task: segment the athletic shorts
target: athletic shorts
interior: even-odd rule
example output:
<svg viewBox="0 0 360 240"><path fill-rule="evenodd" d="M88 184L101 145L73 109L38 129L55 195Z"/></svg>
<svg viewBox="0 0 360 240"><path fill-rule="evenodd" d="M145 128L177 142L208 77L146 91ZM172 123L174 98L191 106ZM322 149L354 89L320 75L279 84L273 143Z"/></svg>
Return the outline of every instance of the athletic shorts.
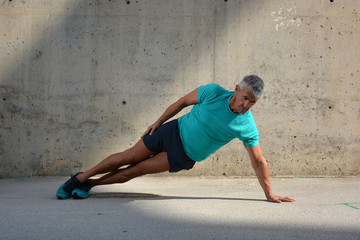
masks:
<svg viewBox="0 0 360 240"><path fill-rule="evenodd" d="M155 154L162 152L167 152L167 156L170 167L170 172L176 172L180 171L184 169L189 170L195 165L195 161L188 157L184 150L182 142L179 133L178 122L177 120L173 120L167 123L166 123L161 126L151 135L148 134L143 137L143 141L145 145L149 150Z"/></svg>

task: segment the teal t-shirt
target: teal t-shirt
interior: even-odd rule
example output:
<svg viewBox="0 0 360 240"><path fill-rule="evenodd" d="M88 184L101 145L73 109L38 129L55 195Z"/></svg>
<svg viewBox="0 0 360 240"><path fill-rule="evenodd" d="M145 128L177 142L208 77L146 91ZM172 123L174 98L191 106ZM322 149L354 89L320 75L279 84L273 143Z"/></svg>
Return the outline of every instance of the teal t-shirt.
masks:
<svg viewBox="0 0 360 240"><path fill-rule="evenodd" d="M194 105L191 111L178 119L180 136L186 153L189 157L195 161L200 161L204 160L223 146L235 138L239 138L246 146L253 147L259 144L259 134L250 110L243 114L239 114L232 112L229 106L229 102L234 93L223 88L217 84L208 84L199 87L197 93L197 98L198 104Z"/></svg>

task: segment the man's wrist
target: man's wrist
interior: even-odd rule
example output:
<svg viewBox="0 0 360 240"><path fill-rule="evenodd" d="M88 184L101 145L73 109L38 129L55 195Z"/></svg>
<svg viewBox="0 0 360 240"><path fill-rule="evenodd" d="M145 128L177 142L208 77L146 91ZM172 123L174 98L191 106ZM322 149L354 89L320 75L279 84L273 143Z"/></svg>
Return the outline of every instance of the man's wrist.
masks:
<svg viewBox="0 0 360 240"><path fill-rule="evenodd" d="M266 198L271 198L275 195L271 192L267 193L265 193Z"/></svg>

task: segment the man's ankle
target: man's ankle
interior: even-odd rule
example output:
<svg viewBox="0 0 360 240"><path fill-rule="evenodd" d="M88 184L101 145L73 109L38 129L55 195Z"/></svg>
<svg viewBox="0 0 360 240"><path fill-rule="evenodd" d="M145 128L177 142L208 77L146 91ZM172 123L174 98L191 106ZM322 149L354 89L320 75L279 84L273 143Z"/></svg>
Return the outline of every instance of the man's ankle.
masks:
<svg viewBox="0 0 360 240"><path fill-rule="evenodd" d="M76 177L81 184L85 182L87 179L84 179L84 173L80 173L80 174L76 176Z"/></svg>

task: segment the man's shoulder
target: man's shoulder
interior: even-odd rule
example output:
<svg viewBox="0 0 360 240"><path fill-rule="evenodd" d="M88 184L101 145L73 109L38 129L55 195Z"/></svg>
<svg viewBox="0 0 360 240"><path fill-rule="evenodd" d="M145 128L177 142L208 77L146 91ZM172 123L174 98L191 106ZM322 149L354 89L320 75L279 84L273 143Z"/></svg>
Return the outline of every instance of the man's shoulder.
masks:
<svg viewBox="0 0 360 240"><path fill-rule="evenodd" d="M238 115L247 121L252 124L255 124L255 121L252 113L251 110L249 110L244 114Z"/></svg>
<svg viewBox="0 0 360 240"><path fill-rule="evenodd" d="M218 98L219 97L228 92L230 92L218 84L214 83L208 83L210 84L203 85L199 87L198 92L198 102L206 101L205 100L205 99L209 100Z"/></svg>
<svg viewBox="0 0 360 240"><path fill-rule="evenodd" d="M224 89L225 90L223 87L216 83L209 83L201 86L203 87L217 89Z"/></svg>
<svg viewBox="0 0 360 240"><path fill-rule="evenodd" d="M214 92L215 93L222 93L229 92L229 91L218 84L216 83L210 83L208 84L200 86L205 90Z"/></svg>

